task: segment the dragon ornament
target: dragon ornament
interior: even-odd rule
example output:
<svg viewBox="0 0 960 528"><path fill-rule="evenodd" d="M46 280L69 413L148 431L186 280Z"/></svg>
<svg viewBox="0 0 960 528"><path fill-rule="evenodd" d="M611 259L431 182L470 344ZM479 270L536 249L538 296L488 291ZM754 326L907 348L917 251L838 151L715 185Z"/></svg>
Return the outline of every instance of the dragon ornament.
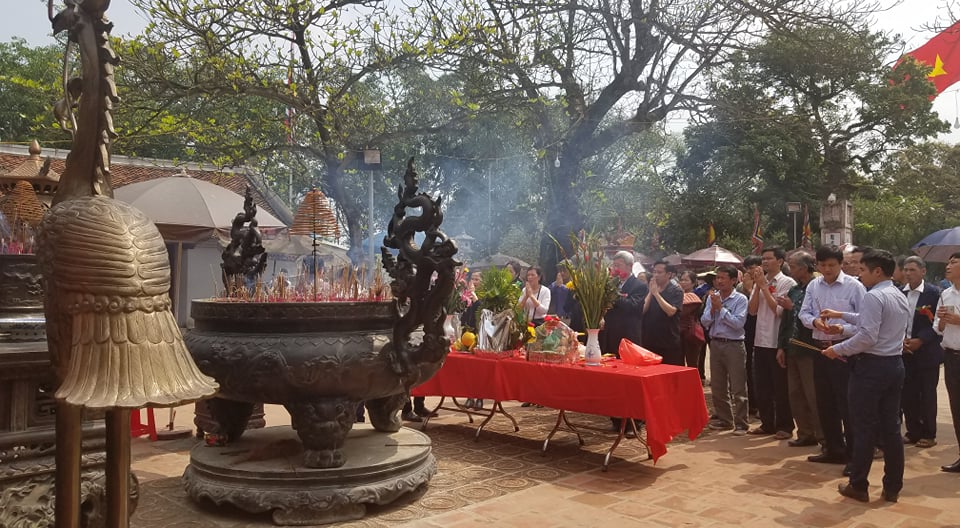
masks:
<svg viewBox="0 0 960 528"><path fill-rule="evenodd" d="M393 280L391 286L396 308L401 315L393 330L393 347L384 351L393 354L391 362L395 371L401 375L408 375L418 363L440 363L449 351L450 343L443 330L443 323L446 313L445 304L454 287L455 268L462 264L453 258L458 250L456 243L439 229L443 219L441 207L442 197L435 200L425 193L418 193L419 179L411 157L408 161L403 183L398 190L398 198L381 251L385 268ZM409 336L422 324L424 335L421 343L414 345ZM423 232L426 236L419 248L414 239L416 232ZM407 209L421 209L421 215L407 215ZM386 248L398 249L399 253L396 259Z"/></svg>

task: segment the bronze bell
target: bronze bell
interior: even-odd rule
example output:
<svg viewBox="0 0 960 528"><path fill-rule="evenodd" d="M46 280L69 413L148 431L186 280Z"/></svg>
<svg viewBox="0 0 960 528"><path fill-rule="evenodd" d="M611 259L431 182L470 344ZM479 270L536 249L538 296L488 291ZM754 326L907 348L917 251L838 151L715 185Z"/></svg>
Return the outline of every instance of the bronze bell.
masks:
<svg viewBox="0 0 960 528"><path fill-rule="evenodd" d="M208 396L216 392L217 382L199 371L186 348L171 309L168 253L157 229L140 211L124 203L101 195L64 201L54 206L42 223L40 243L42 253L55 253L57 258L42 258L48 298L57 300L47 304L48 338L57 343L50 347L61 384L55 395L58 400L90 408L138 408L146 406L176 406Z"/></svg>

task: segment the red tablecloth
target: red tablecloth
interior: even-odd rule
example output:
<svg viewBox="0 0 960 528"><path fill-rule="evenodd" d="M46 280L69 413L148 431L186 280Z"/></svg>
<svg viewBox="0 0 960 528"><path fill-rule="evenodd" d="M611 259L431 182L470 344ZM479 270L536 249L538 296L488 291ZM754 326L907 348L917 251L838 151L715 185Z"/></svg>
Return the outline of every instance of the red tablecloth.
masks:
<svg viewBox="0 0 960 528"><path fill-rule="evenodd" d="M616 360L605 362L601 367L588 367L584 365L558 365L528 362L521 359L484 359L465 354L452 352L435 376L412 391L415 396L449 396L532 402L559 409L606 416L631 417L646 420L647 442L654 461L666 453L666 444L676 435L687 429L690 440L697 437L707 422L708 416L698 371L692 368L662 365L640 367L628 365Z"/></svg>

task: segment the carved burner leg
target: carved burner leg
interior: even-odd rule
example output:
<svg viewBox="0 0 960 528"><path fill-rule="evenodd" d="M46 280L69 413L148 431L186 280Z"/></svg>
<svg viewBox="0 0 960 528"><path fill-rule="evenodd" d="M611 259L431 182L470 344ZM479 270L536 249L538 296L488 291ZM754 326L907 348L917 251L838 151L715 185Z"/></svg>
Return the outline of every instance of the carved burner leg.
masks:
<svg viewBox="0 0 960 528"><path fill-rule="evenodd" d="M377 399L367 401L366 405L370 419L370 423L377 431L384 432L396 432L402 427L402 423L398 413L405 405L409 398L409 394L405 392Z"/></svg>
<svg viewBox="0 0 960 528"><path fill-rule="evenodd" d="M246 429L256 404L252 403L215 397L207 400L200 401L195 404L196 410L195 425L204 433L218 436L225 443L234 441L240 438ZM211 418L201 420L202 416Z"/></svg>
<svg viewBox="0 0 960 528"><path fill-rule="evenodd" d="M356 409L360 402L346 399L330 397L316 402L300 402L283 404L291 416L293 429L295 429L304 446L304 464L311 468L332 468L341 467L346 460L341 450L355 420Z"/></svg>

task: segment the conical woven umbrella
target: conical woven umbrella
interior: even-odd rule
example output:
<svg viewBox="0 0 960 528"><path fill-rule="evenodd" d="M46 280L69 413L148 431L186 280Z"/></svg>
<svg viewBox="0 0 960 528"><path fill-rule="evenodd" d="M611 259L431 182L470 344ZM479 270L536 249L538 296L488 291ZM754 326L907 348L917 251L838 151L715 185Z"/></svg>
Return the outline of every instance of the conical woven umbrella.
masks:
<svg viewBox="0 0 960 528"><path fill-rule="evenodd" d="M312 189L305 197L295 214L293 224L289 231L290 235L303 235L338 238L340 233L335 214L330 207L325 195L317 189Z"/></svg>
<svg viewBox="0 0 960 528"><path fill-rule="evenodd" d="M315 188L307 193L294 216L293 224L287 232L293 237L300 236L310 237L311 253L314 263L321 253L319 249L320 244L319 237L339 237L339 227L334 214L324 194L319 190ZM315 300L317 295L317 282L313 280L313 295Z"/></svg>
<svg viewBox="0 0 960 528"><path fill-rule="evenodd" d="M0 210L9 222L16 220L34 227L39 223L43 216L44 212L44 207L37 196L32 185L28 181L20 180L13 188L10 193L0 198Z"/></svg>

